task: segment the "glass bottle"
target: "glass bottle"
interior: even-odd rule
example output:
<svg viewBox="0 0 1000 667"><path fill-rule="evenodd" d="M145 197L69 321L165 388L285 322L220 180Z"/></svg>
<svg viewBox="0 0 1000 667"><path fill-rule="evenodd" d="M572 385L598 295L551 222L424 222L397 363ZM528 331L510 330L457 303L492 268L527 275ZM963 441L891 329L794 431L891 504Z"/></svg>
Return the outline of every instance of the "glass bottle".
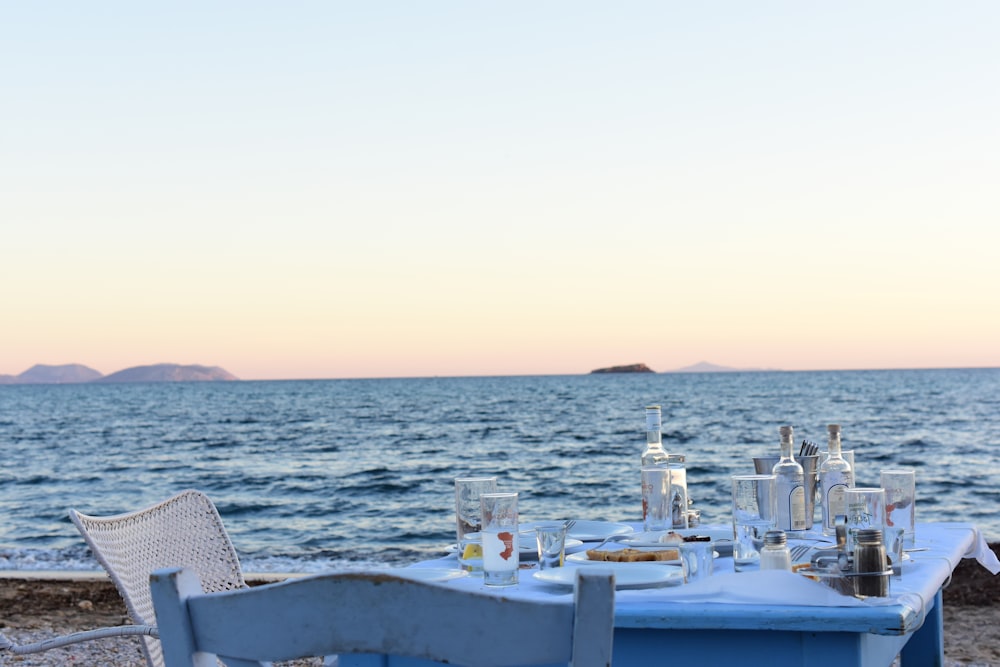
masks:
<svg viewBox="0 0 1000 667"><path fill-rule="evenodd" d="M820 484L823 531L823 535L834 535L836 531L835 523L837 515L846 515L847 511L845 500L845 491L853 485L853 471L851 465L841 456L841 430L839 425L831 424L828 428L828 450L829 456L820 467L818 475Z"/></svg>
<svg viewBox="0 0 1000 667"><path fill-rule="evenodd" d="M786 531L801 531L807 529L804 478L803 468L794 458L792 451L793 441L793 426L783 426L779 428L781 457L773 467L772 472L775 476L775 486L777 498L777 515L776 528Z"/></svg>
<svg viewBox="0 0 1000 667"><path fill-rule="evenodd" d="M787 544L787 538L785 532L781 530L770 530L765 533L763 548L760 553L760 570L792 570L790 550Z"/></svg>
<svg viewBox="0 0 1000 667"><path fill-rule="evenodd" d="M667 465L669 461L668 456L662 445L661 422L661 408L658 404L645 407L646 415L646 432L647 442L646 447L641 456L641 467L646 467L658 465Z"/></svg>

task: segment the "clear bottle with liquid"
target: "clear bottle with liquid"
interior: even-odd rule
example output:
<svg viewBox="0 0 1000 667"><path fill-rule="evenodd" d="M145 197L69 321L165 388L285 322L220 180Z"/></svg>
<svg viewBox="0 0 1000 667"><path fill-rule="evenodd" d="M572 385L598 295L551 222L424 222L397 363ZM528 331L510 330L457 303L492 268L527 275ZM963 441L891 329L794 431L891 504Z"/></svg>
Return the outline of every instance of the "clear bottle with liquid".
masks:
<svg viewBox="0 0 1000 667"><path fill-rule="evenodd" d="M820 467L818 474L820 487L823 528L823 535L834 535L836 531L835 523L837 515L846 515L847 511L845 499L845 491L853 485L853 470L851 466L841 455L841 430L839 425L831 424L828 428L828 450L829 456Z"/></svg>
<svg viewBox="0 0 1000 667"><path fill-rule="evenodd" d="M807 529L804 477L803 467L794 459L792 451L793 441L793 426L783 426L779 428L781 457L773 467L772 472L775 476L775 486L777 498L777 516L776 527L784 531L801 531Z"/></svg>
<svg viewBox="0 0 1000 667"><path fill-rule="evenodd" d="M661 408L658 404L645 407L646 417L646 432L647 442L646 447L641 456L641 463L642 467L656 466L660 465L665 466L669 463L668 453L664 449L662 445L661 418Z"/></svg>
<svg viewBox="0 0 1000 667"><path fill-rule="evenodd" d="M770 530L765 533L764 540L764 545L760 553L760 570L792 570L790 550L787 544L787 536L783 530Z"/></svg>

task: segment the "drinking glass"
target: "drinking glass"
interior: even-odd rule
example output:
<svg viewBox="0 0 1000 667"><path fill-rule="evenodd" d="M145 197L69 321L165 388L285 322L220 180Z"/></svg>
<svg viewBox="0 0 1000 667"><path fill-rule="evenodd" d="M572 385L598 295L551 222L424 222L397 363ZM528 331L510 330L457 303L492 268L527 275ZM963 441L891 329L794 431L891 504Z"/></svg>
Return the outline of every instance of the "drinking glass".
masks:
<svg viewBox="0 0 1000 667"><path fill-rule="evenodd" d="M856 541L858 532L863 529L876 529L884 532L885 506L885 493L882 488L866 487L856 487L845 490L845 503L847 514L847 545L848 551L853 551Z"/></svg>
<svg viewBox="0 0 1000 667"><path fill-rule="evenodd" d="M714 544L711 540L701 541L683 542L678 547L680 554L685 583L691 583L705 579L712 575L714 567Z"/></svg>
<svg viewBox="0 0 1000 667"><path fill-rule="evenodd" d="M468 477L455 479L455 498L456 528L459 563L463 569L475 573L481 571L482 563L481 548L478 534L482 526L480 495L484 493L495 493L497 489L497 477ZM475 539L465 537L475 533Z"/></svg>
<svg viewBox="0 0 1000 667"><path fill-rule="evenodd" d="M886 528L886 544L893 547L890 532L894 538L897 531L902 530L904 543L908 546L913 546L915 539L915 471L911 469L889 469L880 471L880 486L885 490Z"/></svg>
<svg viewBox="0 0 1000 667"><path fill-rule="evenodd" d="M670 469L665 466L643 466L641 470L642 500L642 511L644 531L662 531L669 530L671 526L670 511Z"/></svg>
<svg viewBox="0 0 1000 667"><path fill-rule="evenodd" d="M480 495L482 518L482 548L484 584L491 586L504 586L518 583L519 555L518 522L518 493L485 493Z"/></svg>
<svg viewBox="0 0 1000 667"><path fill-rule="evenodd" d="M684 463L669 463L670 483L669 491L670 501L670 515L672 528L681 528L685 529L689 527L688 518L688 501L686 477L686 469Z"/></svg>
<svg viewBox="0 0 1000 667"><path fill-rule="evenodd" d="M732 514L734 537L734 568L738 572L754 568L759 565L760 553L765 533L775 527L776 513L775 475L753 474L755 475L735 475L731 477L732 485Z"/></svg>
<svg viewBox="0 0 1000 667"><path fill-rule="evenodd" d="M562 566L564 562L564 555L566 528L566 523L548 523L535 526L539 566L540 571Z"/></svg>

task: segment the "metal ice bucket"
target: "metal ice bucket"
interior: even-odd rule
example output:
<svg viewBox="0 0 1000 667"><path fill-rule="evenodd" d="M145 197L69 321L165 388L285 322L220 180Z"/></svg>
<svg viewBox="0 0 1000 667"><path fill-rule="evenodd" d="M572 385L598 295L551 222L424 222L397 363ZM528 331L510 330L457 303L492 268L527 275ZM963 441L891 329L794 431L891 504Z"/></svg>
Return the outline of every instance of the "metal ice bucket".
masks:
<svg viewBox="0 0 1000 667"><path fill-rule="evenodd" d="M818 476L817 478L818 455L811 456L795 456L795 460L803 467L804 475L806 522L806 530L811 529L814 521ZM771 474L773 467L779 460L780 456L768 456L764 457L753 457L756 474Z"/></svg>

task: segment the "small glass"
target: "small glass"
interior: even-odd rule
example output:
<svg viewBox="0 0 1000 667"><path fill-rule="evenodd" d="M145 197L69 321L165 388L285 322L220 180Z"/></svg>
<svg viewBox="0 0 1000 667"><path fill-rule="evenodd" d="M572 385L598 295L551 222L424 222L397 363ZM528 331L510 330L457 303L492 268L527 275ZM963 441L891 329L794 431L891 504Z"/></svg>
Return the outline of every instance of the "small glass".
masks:
<svg viewBox="0 0 1000 667"><path fill-rule="evenodd" d="M856 487L845 490L845 503L847 514L847 551L853 551L856 543L858 531L866 529L884 530L885 508L885 493L882 488L866 487Z"/></svg>
<svg viewBox="0 0 1000 667"><path fill-rule="evenodd" d="M915 541L915 471L911 469L891 469L880 471L880 485L885 491L885 517L886 531L894 535L898 530L902 530L903 536L903 543L907 546L913 546ZM885 541L891 545L888 534Z"/></svg>
<svg viewBox="0 0 1000 667"><path fill-rule="evenodd" d="M644 530L648 532L669 530L671 526L670 517L670 469L665 466L645 466L641 468L642 502L642 511Z"/></svg>
<svg viewBox="0 0 1000 667"><path fill-rule="evenodd" d="M564 563L565 538L567 532L565 523L548 523L535 526L539 567L540 571L557 567L561 567Z"/></svg>
<svg viewBox="0 0 1000 667"><path fill-rule="evenodd" d="M692 583L706 579L712 575L714 568L714 544L711 540L701 541L683 542L678 547L680 554L685 583Z"/></svg>
<svg viewBox="0 0 1000 667"><path fill-rule="evenodd" d="M480 496L483 523L482 528L482 548L484 584L491 586L506 586L518 583L519 556L518 518L518 493L485 493Z"/></svg>
<svg viewBox="0 0 1000 667"><path fill-rule="evenodd" d="M731 477L732 485L732 514L734 537L733 555L734 559L734 569L738 572L751 569L755 569L759 566L760 552L766 532L775 528L776 512L775 475L756 474L754 475L735 475Z"/></svg>

